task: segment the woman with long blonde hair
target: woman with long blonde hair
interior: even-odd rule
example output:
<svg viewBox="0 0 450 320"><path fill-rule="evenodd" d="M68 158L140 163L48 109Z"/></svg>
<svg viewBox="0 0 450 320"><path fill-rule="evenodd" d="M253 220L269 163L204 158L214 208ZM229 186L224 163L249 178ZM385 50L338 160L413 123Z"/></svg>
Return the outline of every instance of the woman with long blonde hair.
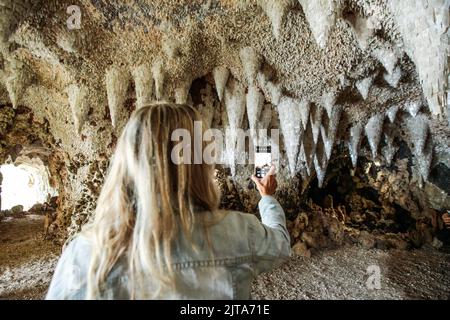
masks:
<svg viewBox="0 0 450 320"><path fill-rule="evenodd" d="M135 111L122 132L110 165L109 171L98 199L94 217L65 249L59 261L47 295L47 299L244 299L250 298L250 283L256 274L270 269L287 258L290 253L290 239L286 229L284 212L278 202L271 196L277 187L275 177L272 173L261 179L252 177L262 196L259 206L262 224L254 215L218 210L220 197L214 178L214 166L206 163L196 164L190 161L175 164L171 157L171 153L176 144L171 138L173 130L184 129L194 137L194 121L201 121L199 114L193 107L167 103L145 106ZM197 151L192 144L191 160Z"/></svg>

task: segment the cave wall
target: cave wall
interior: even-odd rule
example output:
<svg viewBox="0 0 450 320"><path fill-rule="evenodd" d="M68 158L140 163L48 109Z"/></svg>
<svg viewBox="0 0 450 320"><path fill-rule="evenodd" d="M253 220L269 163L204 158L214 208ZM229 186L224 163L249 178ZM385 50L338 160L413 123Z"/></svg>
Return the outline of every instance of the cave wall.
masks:
<svg viewBox="0 0 450 320"><path fill-rule="evenodd" d="M313 189L325 189L344 163L352 184L358 184L357 177L363 175L363 186L377 190L380 201L398 205L415 217L430 216L428 209L441 211L449 208L448 171L450 167L448 108L449 1L441 0L344 0L298 1L290 0L152 1L134 0L125 2L116 0L50 1L5 0L0 3L0 91L1 159L21 155L22 149L37 145L48 151L46 158L60 198L54 232L60 237L74 234L92 213L115 143L130 113L141 105L153 100L166 100L191 103L197 106L213 127L275 128L280 130L279 197L290 218L295 219ZM248 188L251 165L237 165L229 159L218 171L223 196L223 206L251 212L256 210L257 192ZM69 28L74 14L70 5L77 5L81 13L79 28Z"/></svg>

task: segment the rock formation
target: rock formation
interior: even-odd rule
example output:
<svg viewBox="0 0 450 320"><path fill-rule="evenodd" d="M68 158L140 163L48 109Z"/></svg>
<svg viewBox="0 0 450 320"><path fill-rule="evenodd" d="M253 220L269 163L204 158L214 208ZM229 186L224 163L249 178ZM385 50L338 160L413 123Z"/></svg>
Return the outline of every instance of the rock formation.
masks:
<svg viewBox="0 0 450 320"><path fill-rule="evenodd" d="M45 161L59 195L55 232L62 238L75 233L91 216L112 153L123 126L133 110L156 100L192 104L201 112L207 125L236 133L238 129L279 129L279 198L289 215L296 216L308 193L318 185L324 188L335 178L337 163L369 175L375 167L386 177L389 171L394 177L406 158L411 174L406 178L414 196L405 191L404 195L430 200L432 210L449 209L449 186L439 176L449 173L450 136L448 107L449 0L392 1L388 0L344 0L296 1L292 0L218 1L79 1L80 17L79 26L69 24L70 15L66 9L74 3L65 0L56 2L19 0L0 2L0 155L3 164L9 157L13 161L31 147L36 145L48 151ZM228 136L224 164L217 167L224 195L235 209L253 211L257 200L256 191L246 188L253 166L238 164L236 160L246 158L249 154L235 154L237 135ZM364 179L381 197L389 193L380 184L385 178ZM411 212L418 210L406 200L393 197L391 202ZM300 240L309 247L313 245L307 234ZM391 180L391 186L405 181ZM339 238L339 231L329 232ZM32 158L43 154L28 154Z"/></svg>

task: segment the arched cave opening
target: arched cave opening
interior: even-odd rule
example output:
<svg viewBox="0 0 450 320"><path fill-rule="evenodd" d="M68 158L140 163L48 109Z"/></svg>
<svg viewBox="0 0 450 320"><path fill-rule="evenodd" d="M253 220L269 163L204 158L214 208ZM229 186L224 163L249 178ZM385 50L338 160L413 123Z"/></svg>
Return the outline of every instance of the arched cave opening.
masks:
<svg viewBox="0 0 450 320"><path fill-rule="evenodd" d="M9 210L16 206L20 206L23 211L27 211L33 207L33 205L41 205L52 202L51 197L57 197L57 192L54 188L50 186L48 169L46 168L44 164L26 164L22 163L18 165L10 164L4 164L0 166L0 170L2 178L1 189L1 210Z"/></svg>

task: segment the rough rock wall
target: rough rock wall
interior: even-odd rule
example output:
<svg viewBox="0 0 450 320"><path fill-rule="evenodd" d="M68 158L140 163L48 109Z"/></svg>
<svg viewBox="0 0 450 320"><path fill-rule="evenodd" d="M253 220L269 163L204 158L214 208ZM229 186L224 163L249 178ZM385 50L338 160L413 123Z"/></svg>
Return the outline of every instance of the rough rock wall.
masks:
<svg viewBox="0 0 450 320"><path fill-rule="evenodd" d="M145 1L141 0L119 1L114 0L46 1L5 0L0 3L0 88L1 118L4 125L1 154L3 160L15 150L33 145L34 137L50 152L49 166L59 191L60 199L55 231L75 233L91 214L116 140L131 111L148 101L163 100L194 103L214 128L251 128L266 127L280 129L280 184L279 197L291 215L296 215L312 182L325 188L338 159L344 158L362 171L361 158L372 162L383 170L398 171L398 149L402 146L411 152L408 181L422 191L437 188L427 199L442 195L433 205L438 211L448 208L449 189L438 183L428 183L431 168L446 168L450 167L448 112L446 93L448 89L449 23L449 0L418 1L368 0L298 0ZM247 189L251 166L239 166L230 161L220 171L222 189L231 206L248 211L255 211L256 191ZM80 28L69 29L66 21L74 15L72 4L80 9Z"/></svg>

